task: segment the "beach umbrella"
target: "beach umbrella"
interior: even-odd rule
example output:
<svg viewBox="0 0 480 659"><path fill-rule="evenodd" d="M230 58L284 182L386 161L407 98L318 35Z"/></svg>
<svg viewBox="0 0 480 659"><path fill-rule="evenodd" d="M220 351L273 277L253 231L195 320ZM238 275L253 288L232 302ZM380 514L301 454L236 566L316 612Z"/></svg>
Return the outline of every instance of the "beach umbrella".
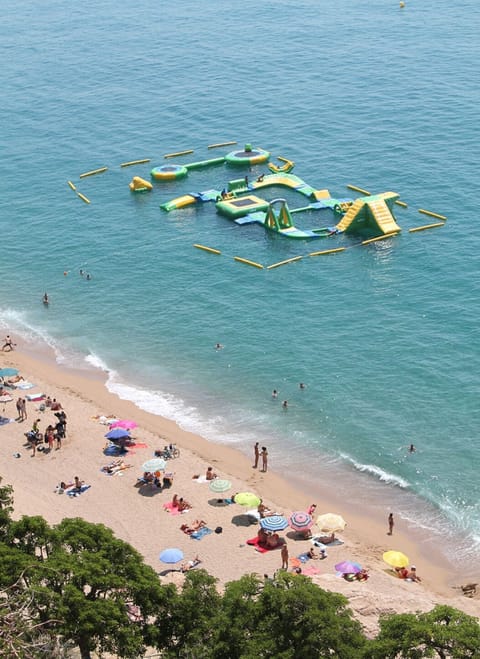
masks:
<svg viewBox="0 0 480 659"><path fill-rule="evenodd" d="M231 488L232 486L231 482L225 479L216 478L209 482L209 489L213 492L217 493L221 493L225 492Z"/></svg>
<svg viewBox="0 0 480 659"><path fill-rule="evenodd" d="M164 550L160 553L159 560L165 563L176 563L183 559L184 555L181 549L175 548L169 548Z"/></svg>
<svg viewBox="0 0 480 659"><path fill-rule="evenodd" d="M399 551L391 550L383 553L383 558L384 562L391 566L395 568L399 568L406 567L409 563L409 559L406 555Z"/></svg>
<svg viewBox="0 0 480 659"><path fill-rule="evenodd" d="M107 438L113 440L129 437L130 437L129 431L126 430L121 428L115 428L106 433L105 436Z"/></svg>
<svg viewBox="0 0 480 659"><path fill-rule="evenodd" d="M342 516L332 513L326 513L318 516L316 523L319 529L323 532L327 532L332 533L344 530L346 523Z"/></svg>
<svg viewBox="0 0 480 659"><path fill-rule="evenodd" d="M243 506L248 507L256 507L260 504L261 500L258 496L253 493L249 492L243 492L235 494L235 502Z"/></svg>
<svg viewBox="0 0 480 659"><path fill-rule="evenodd" d="M308 530L312 527L313 523L313 518L307 513L303 511L297 511L292 513L289 519L289 523L290 527L296 531L302 532Z"/></svg>
<svg viewBox="0 0 480 659"><path fill-rule="evenodd" d="M166 466L166 461L161 458L155 457L145 462L142 466L142 470L145 472L150 472L163 471Z"/></svg>
<svg viewBox="0 0 480 659"><path fill-rule="evenodd" d="M13 376L18 375L19 371L14 368L6 367L0 369L0 377L9 377Z"/></svg>
<svg viewBox="0 0 480 659"><path fill-rule="evenodd" d="M113 429L118 427L126 430L130 430L134 429L138 427L138 425L135 421L131 420L115 420L117 421L113 421L110 425L110 429Z"/></svg>
<svg viewBox="0 0 480 659"><path fill-rule="evenodd" d="M362 568L360 564L356 562L347 561L343 561L338 563L334 566L336 571L343 574L357 574L361 572Z"/></svg>
<svg viewBox="0 0 480 659"><path fill-rule="evenodd" d="M260 519L260 526L266 531L272 531L272 532L284 530L289 524L287 519L281 515L271 515Z"/></svg>

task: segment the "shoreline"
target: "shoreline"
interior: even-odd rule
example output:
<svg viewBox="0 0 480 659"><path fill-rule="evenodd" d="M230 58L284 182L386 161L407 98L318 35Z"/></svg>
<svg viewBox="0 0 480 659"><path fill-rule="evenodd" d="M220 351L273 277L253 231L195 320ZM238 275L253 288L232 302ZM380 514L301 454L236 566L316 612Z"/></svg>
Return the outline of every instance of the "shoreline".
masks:
<svg viewBox="0 0 480 659"><path fill-rule="evenodd" d="M146 562L159 569L158 552L168 539L178 547L184 540L176 525L167 528L167 517L156 500L166 501L174 492L152 496L135 496L138 492L132 485L141 472L140 465L152 456L153 450L173 441L181 448L181 459L167 463L175 472L174 490L194 502L194 510L187 516L190 520L201 515L212 527L223 526L223 534L195 544L186 536L185 550L205 555L204 566L222 584L247 572L270 573L280 566L279 552L258 555L244 544L247 538L256 535L256 528L249 529L231 522L243 512L239 506L214 507L211 494L208 502L201 502L206 486L192 481L192 473L201 473L209 463L221 476L231 480L233 491L252 490L274 508L286 514L294 510L303 510L316 501L318 514L330 511L340 513L347 521L347 528L340 535L345 544L329 551L329 558L320 564L321 574L313 580L322 587L351 596L358 588L336 577L332 565L340 559L358 560L369 570L372 577L367 584L359 584L362 593L370 585L380 608L382 599L379 589L402 598L395 607L391 601L386 608L396 610L410 603L411 610L434 606L432 602L443 601L478 617L479 601L461 597L455 589L463 580L480 581L479 575L459 575L440 553L434 554L429 546L417 543L396 524L392 539L387 536L387 522L362 513L360 502L342 502L341 493L333 493L295 477L285 477L272 470L265 474L252 468L251 459L236 448L211 442L178 426L175 422L140 409L132 402L122 399L105 388L106 378L99 370L78 371L56 363L52 353L34 351L27 343L11 353L2 353L1 366L14 366L39 389L62 402L68 418L67 439L58 454L37 456L31 460L19 440L30 426L34 407L30 402L27 424L10 424L0 429L2 436L1 453L4 460L3 483L14 485L14 516L41 514L52 525L66 516L80 516L92 522L100 522L112 528L117 535L131 544L144 556ZM139 426L133 433L150 448L137 451L126 458L133 466L120 478L112 478L99 473L100 466L111 460L101 453L106 428L91 417L112 414L135 420ZM382 559L382 552L393 548L403 551L417 567L423 584L407 584L390 576ZM54 485L76 474L64 472L73 469L92 485L91 491L72 501L53 495ZM286 535L291 557L308 546L309 542L290 540L287 529L282 535ZM123 501L118 512L109 506L112 495L114 502ZM233 560L225 566L224 554L219 544ZM22 460L11 458L16 449L22 452ZM15 409L13 401L5 412L13 414ZM13 398L26 392L13 390ZM98 485L100 493L93 494Z"/></svg>

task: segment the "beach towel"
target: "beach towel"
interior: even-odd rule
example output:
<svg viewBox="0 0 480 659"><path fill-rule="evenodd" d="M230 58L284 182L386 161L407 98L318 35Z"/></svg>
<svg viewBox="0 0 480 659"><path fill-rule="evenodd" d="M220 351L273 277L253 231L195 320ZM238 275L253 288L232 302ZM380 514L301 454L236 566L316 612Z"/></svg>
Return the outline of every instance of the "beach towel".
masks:
<svg viewBox="0 0 480 659"><path fill-rule="evenodd" d="M0 417L0 426L3 425L9 424L10 423L15 422L15 419L13 419L5 417Z"/></svg>
<svg viewBox="0 0 480 659"><path fill-rule="evenodd" d="M177 506L173 506L171 502L167 502L169 503L164 504L164 510L168 512L172 515L177 515L181 514L181 512L178 508Z"/></svg>
<svg viewBox="0 0 480 659"><path fill-rule="evenodd" d="M306 553L302 553L297 557L300 561L302 563L306 563L310 558Z"/></svg>
<svg viewBox="0 0 480 659"><path fill-rule="evenodd" d="M212 533L213 532L211 528L206 527L202 527L196 531L190 534L190 538L197 540L201 540L204 536Z"/></svg>
<svg viewBox="0 0 480 659"><path fill-rule="evenodd" d="M29 401L39 401L44 399L45 397L46 396L42 393L36 393L34 394L28 394L24 397Z"/></svg>
<svg viewBox="0 0 480 659"><path fill-rule="evenodd" d="M320 569L313 565L309 565L302 567L302 574L307 576L311 576L322 573Z"/></svg>
<svg viewBox="0 0 480 659"><path fill-rule="evenodd" d="M30 382L20 382L17 384L13 386L17 389L23 390L27 390L36 387L34 386L37 386Z"/></svg>
<svg viewBox="0 0 480 659"><path fill-rule="evenodd" d="M85 484L81 486L80 490L73 488L66 490L65 491L66 494L72 497L76 497L78 496L89 489L90 489L91 485L85 485Z"/></svg>
<svg viewBox="0 0 480 659"><path fill-rule="evenodd" d="M329 547L343 545L344 543L343 541L338 538L336 538L333 542L326 544L321 543L318 539L318 537L315 537L311 539L311 543L317 547L321 548L322 549L326 549Z"/></svg>
<svg viewBox="0 0 480 659"><path fill-rule="evenodd" d="M200 540L205 536L213 533L213 530L207 527L201 527L201 528L197 530L190 534L191 539Z"/></svg>
<svg viewBox="0 0 480 659"><path fill-rule="evenodd" d="M259 543L258 538L256 535L255 537L251 539L246 541L246 545L254 546L255 550L259 552L260 553L266 553L273 550L279 549L282 545L282 543L280 543L275 547L268 547L260 546Z"/></svg>
<svg viewBox="0 0 480 659"><path fill-rule="evenodd" d="M206 483L210 481L207 481L206 476L203 475L203 476L194 477L193 480L198 483Z"/></svg>

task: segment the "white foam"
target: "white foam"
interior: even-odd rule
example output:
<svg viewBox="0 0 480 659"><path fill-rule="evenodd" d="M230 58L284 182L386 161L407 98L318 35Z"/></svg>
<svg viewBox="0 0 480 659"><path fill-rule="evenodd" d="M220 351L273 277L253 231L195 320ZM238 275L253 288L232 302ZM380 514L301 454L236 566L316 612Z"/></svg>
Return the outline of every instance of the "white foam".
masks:
<svg viewBox="0 0 480 659"><path fill-rule="evenodd" d="M359 463L347 455L341 453L340 457L352 465L359 472L371 474L383 482L405 489L410 487L410 483L401 477L390 473L375 465Z"/></svg>

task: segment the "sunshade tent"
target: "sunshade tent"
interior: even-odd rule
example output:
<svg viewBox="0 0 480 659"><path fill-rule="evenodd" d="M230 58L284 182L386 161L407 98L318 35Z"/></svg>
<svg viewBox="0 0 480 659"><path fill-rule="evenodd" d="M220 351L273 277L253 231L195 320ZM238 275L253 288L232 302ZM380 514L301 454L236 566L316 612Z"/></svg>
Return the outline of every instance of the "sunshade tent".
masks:
<svg viewBox="0 0 480 659"><path fill-rule="evenodd" d="M160 553L159 560L165 563L176 563L183 559L184 555L181 549L175 548L167 548Z"/></svg>
<svg viewBox="0 0 480 659"><path fill-rule="evenodd" d="M156 457L149 460L142 464L142 470L146 472L150 472L163 471L166 466L166 462L164 459Z"/></svg>
<svg viewBox="0 0 480 659"><path fill-rule="evenodd" d="M320 530L320 531L324 532L333 533L339 531L343 531L346 525L346 523L342 516L332 513L326 513L321 515L317 519L316 524Z"/></svg>
<svg viewBox="0 0 480 659"><path fill-rule="evenodd" d="M209 489L213 492L217 493L221 493L225 492L231 488L231 482L225 479L217 478L209 482Z"/></svg>
<svg viewBox="0 0 480 659"><path fill-rule="evenodd" d="M280 531L284 530L288 525L288 520L284 517L280 515L271 515L264 518L260 519L260 525L264 530L273 532Z"/></svg>
<svg viewBox="0 0 480 659"><path fill-rule="evenodd" d="M391 550L383 553L383 558L384 562L391 566L395 568L399 568L406 567L409 563L409 559L406 555L399 551Z"/></svg>
<svg viewBox="0 0 480 659"><path fill-rule="evenodd" d="M307 513L303 511L296 511L291 514L289 520L289 524L292 529L299 532L308 530L312 527L313 523L313 518Z"/></svg>
<svg viewBox="0 0 480 659"><path fill-rule="evenodd" d="M246 507L256 507L260 504L261 500L258 496L253 493L249 492L243 492L235 494L235 503L237 503Z"/></svg>
<svg viewBox="0 0 480 659"><path fill-rule="evenodd" d="M105 436L107 438L113 440L131 437L128 431L122 428L115 428L106 433Z"/></svg>

